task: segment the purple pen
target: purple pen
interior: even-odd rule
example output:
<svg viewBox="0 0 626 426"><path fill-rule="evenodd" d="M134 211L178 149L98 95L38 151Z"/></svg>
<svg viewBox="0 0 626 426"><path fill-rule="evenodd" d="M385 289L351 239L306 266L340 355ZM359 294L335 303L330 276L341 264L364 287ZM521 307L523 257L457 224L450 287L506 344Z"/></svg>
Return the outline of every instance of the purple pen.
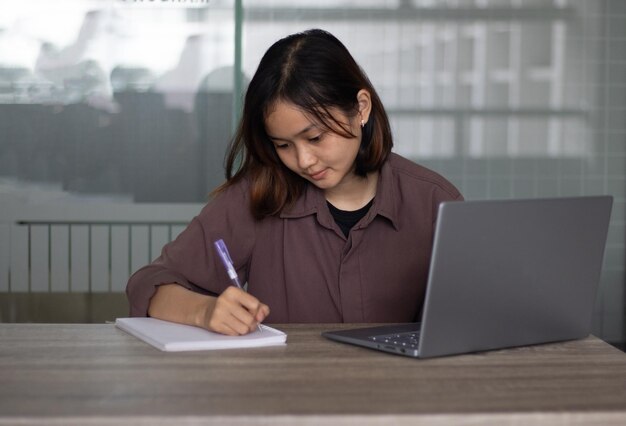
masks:
<svg viewBox="0 0 626 426"><path fill-rule="evenodd" d="M214 244L216 248L224 266L231 280L238 288L242 288L242 287L239 281L238 275L235 269L227 248L223 240L221 239L215 241Z"/></svg>
<svg viewBox="0 0 626 426"><path fill-rule="evenodd" d="M230 279L238 288L243 289L239 281L239 278L234 266L226 245L222 239L214 241L214 245L227 272ZM262 331L260 324L258 324L258 330Z"/></svg>

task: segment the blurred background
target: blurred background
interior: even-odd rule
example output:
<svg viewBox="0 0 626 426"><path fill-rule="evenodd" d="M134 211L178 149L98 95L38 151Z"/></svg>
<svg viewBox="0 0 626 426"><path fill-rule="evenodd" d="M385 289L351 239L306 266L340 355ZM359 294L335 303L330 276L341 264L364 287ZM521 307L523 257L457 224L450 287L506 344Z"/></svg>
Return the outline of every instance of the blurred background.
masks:
<svg viewBox="0 0 626 426"><path fill-rule="evenodd" d="M274 41L288 34L314 27L327 29L343 41L370 77L388 109L395 137L395 151L445 175L470 199L517 198L612 194L615 199L592 332L622 349L625 339L626 56L626 3L622 0L190 0L133 1L127 0L0 0L0 322L101 322L128 315L124 290L129 274L158 255L163 244L176 236L207 200L209 192L223 181L223 156L240 113L243 92L263 53Z"/></svg>

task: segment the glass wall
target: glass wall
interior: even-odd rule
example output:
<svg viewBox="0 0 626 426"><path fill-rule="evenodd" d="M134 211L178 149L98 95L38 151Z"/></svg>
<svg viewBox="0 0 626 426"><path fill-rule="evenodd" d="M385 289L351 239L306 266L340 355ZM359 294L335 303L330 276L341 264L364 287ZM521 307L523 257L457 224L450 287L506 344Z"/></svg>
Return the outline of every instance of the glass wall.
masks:
<svg viewBox="0 0 626 426"><path fill-rule="evenodd" d="M236 121L241 92L268 46L284 35L314 27L330 30L347 45L378 89L391 117L397 152L446 175L470 199L612 194L615 198L601 286L594 318L594 333L612 342L624 342L626 111L626 3L619 0L361 0L323 1L319 0L177 1L67 1L62 5L33 1L3 0L0 27L0 186L3 243L0 247L0 291L10 294L70 293L109 294L122 292L129 272L158 254L158 249L198 211L211 189L221 182L223 154Z"/></svg>

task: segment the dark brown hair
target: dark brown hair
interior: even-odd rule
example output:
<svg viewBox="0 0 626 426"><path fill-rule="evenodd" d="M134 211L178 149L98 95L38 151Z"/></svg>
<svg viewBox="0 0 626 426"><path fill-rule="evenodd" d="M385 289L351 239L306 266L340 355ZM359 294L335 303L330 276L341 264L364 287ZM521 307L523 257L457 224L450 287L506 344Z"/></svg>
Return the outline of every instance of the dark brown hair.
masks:
<svg viewBox="0 0 626 426"><path fill-rule="evenodd" d="M288 169L280 160L266 132L265 119L276 101L286 101L300 107L304 113L316 118L321 125L346 137L354 137L345 124L338 121L329 110L336 109L353 118L358 112L357 94L362 88L370 92L372 108L368 121L363 129L361 145L356 158L355 173L360 176L380 169L391 151L393 143L388 118L381 101L369 80L343 44L330 33L317 28L285 37L271 46L264 55L246 91L241 122L226 157L226 183L214 192L219 192L244 178L250 179L251 213L258 219L281 212L301 196L308 182Z"/></svg>

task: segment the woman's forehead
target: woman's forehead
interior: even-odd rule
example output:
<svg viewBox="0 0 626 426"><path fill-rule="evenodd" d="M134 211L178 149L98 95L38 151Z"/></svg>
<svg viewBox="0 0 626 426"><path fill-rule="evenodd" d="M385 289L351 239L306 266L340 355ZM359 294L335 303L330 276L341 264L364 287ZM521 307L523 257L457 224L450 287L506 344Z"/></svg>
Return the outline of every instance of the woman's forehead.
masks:
<svg viewBox="0 0 626 426"><path fill-rule="evenodd" d="M311 111L290 101L279 99L269 104L265 113L265 122L268 127L270 119L274 121L278 119L283 120L289 119L298 121L300 123L306 122L315 126L333 128L336 124L347 125L350 121L347 115L339 107L319 107L315 108Z"/></svg>
<svg viewBox="0 0 626 426"><path fill-rule="evenodd" d="M267 112L265 118L265 125L269 136L276 138L294 138L311 129L319 127L318 120L293 103L281 101L282 102L275 102L271 108Z"/></svg>

